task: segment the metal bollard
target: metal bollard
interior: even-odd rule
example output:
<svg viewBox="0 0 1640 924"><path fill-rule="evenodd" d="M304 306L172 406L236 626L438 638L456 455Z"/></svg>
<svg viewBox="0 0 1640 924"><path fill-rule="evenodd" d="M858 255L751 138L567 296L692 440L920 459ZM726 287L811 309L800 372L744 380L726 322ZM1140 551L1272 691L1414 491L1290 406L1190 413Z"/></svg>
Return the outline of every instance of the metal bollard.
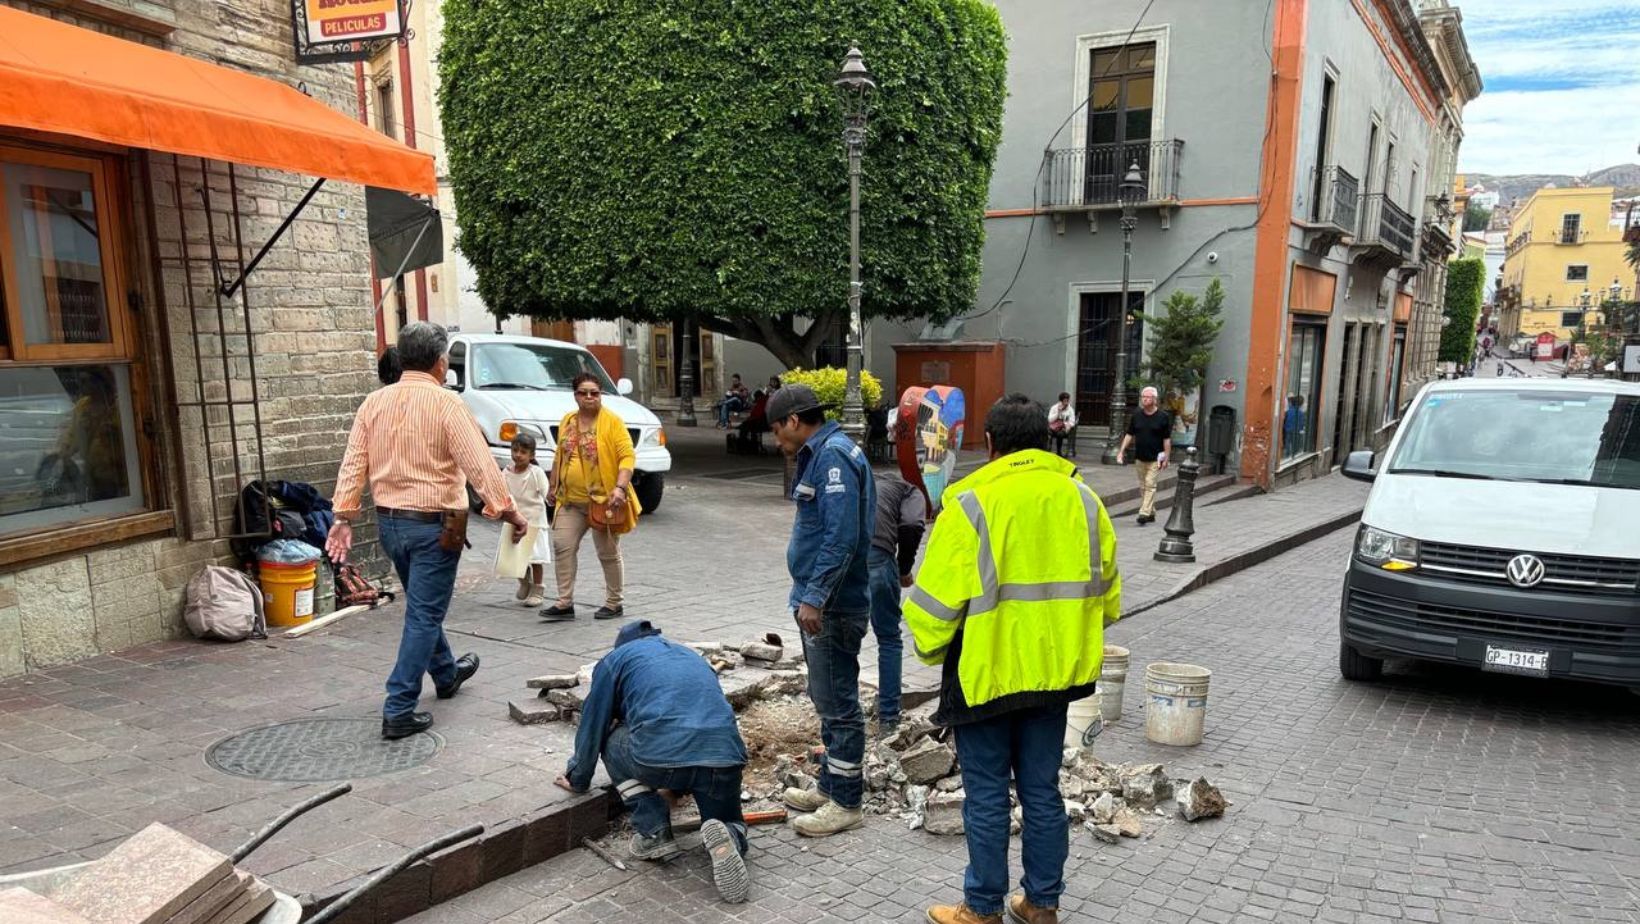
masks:
<svg viewBox="0 0 1640 924"><path fill-rule="evenodd" d="M1193 563L1196 559L1190 537L1194 533L1193 518L1194 491L1200 468L1196 460L1197 450L1192 446L1186 450L1186 460L1180 465L1173 503L1168 520L1164 528L1166 535L1160 542L1154 560L1173 563Z"/></svg>

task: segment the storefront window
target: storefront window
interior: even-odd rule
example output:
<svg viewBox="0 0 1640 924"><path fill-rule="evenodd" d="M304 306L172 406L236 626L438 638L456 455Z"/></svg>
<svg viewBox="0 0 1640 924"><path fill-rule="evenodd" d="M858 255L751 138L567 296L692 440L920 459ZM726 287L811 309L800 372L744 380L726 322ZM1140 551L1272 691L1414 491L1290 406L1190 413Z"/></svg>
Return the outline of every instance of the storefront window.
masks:
<svg viewBox="0 0 1640 924"><path fill-rule="evenodd" d="M130 347L120 312L110 311L121 289L114 271L116 225L110 219L106 164L102 160L0 146L0 540L73 522L133 513L146 509Z"/></svg>
<svg viewBox="0 0 1640 924"><path fill-rule="evenodd" d="M11 247L10 271L14 274L25 343L29 344L76 344L107 343L111 340L94 175L89 172L20 163L5 163L0 171Z"/></svg>
<svg viewBox="0 0 1640 924"><path fill-rule="evenodd" d="M1298 319L1292 326L1288 348L1288 376L1285 406L1282 419L1282 459L1290 459L1315 451L1316 434L1319 429L1319 412L1322 364L1326 329L1325 323Z"/></svg>
<svg viewBox="0 0 1640 924"><path fill-rule="evenodd" d="M1384 412L1384 422L1388 423L1398 419L1400 415L1403 374L1407 336L1406 325L1396 325L1390 358L1388 389Z"/></svg>

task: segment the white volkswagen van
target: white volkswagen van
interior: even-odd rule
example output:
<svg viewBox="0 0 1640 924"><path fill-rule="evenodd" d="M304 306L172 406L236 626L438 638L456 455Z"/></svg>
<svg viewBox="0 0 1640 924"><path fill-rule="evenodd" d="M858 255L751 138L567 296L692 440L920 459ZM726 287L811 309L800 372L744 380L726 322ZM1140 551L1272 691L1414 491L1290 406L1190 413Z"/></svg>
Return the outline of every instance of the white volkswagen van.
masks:
<svg viewBox="0 0 1640 924"><path fill-rule="evenodd" d="M1462 380L1431 383L1422 389L1392 442L1382 453L1353 452L1343 468L1347 477L1373 482L1344 584L1341 618L1340 671L1347 680L1377 680L1386 657L1411 657L1539 677L1564 677L1626 686L1640 693L1640 384L1601 380L1532 379Z"/></svg>

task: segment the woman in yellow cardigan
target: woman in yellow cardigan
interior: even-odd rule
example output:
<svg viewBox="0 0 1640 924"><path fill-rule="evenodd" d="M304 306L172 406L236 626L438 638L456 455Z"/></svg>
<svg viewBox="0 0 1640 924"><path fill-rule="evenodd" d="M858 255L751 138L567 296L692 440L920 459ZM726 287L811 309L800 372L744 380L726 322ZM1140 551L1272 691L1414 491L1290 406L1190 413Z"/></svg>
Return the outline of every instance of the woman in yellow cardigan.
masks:
<svg viewBox="0 0 1640 924"><path fill-rule="evenodd" d="M606 581L606 602L594 613L596 619L615 619L623 616L623 566L617 533L591 527L587 508L595 501L617 507L630 503L636 512L637 500L629 497L635 461L634 447L625 424L615 413L602 407L600 382L595 376L583 372L572 380L578 410L564 417L559 427L556 454L548 486L555 512L551 533L557 584L557 602L541 611L542 619L555 622L574 620L574 591L579 547L590 529Z"/></svg>

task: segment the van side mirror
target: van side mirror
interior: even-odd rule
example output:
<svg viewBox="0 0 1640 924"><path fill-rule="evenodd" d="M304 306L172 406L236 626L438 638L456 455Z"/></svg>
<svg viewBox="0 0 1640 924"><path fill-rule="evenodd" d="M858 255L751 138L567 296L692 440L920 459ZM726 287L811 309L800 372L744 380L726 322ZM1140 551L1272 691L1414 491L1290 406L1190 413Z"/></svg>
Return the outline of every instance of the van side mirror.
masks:
<svg viewBox="0 0 1640 924"><path fill-rule="evenodd" d="M616 384L617 393L622 396L629 396L634 390L634 383L628 378L622 377Z"/></svg>
<svg viewBox="0 0 1640 924"><path fill-rule="evenodd" d="M1376 479L1377 471L1373 468L1375 453L1369 450L1354 451L1348 455L1343 466L1342 471L1345 477L1360 481L1371 482Z"/></svg>
<svg viewBox="0 0 1640 924"><path fill-rule="evenodd" d="M460 379L455 370L447 368L444 385L448 388L459 391L461 388Z"/></svg>

